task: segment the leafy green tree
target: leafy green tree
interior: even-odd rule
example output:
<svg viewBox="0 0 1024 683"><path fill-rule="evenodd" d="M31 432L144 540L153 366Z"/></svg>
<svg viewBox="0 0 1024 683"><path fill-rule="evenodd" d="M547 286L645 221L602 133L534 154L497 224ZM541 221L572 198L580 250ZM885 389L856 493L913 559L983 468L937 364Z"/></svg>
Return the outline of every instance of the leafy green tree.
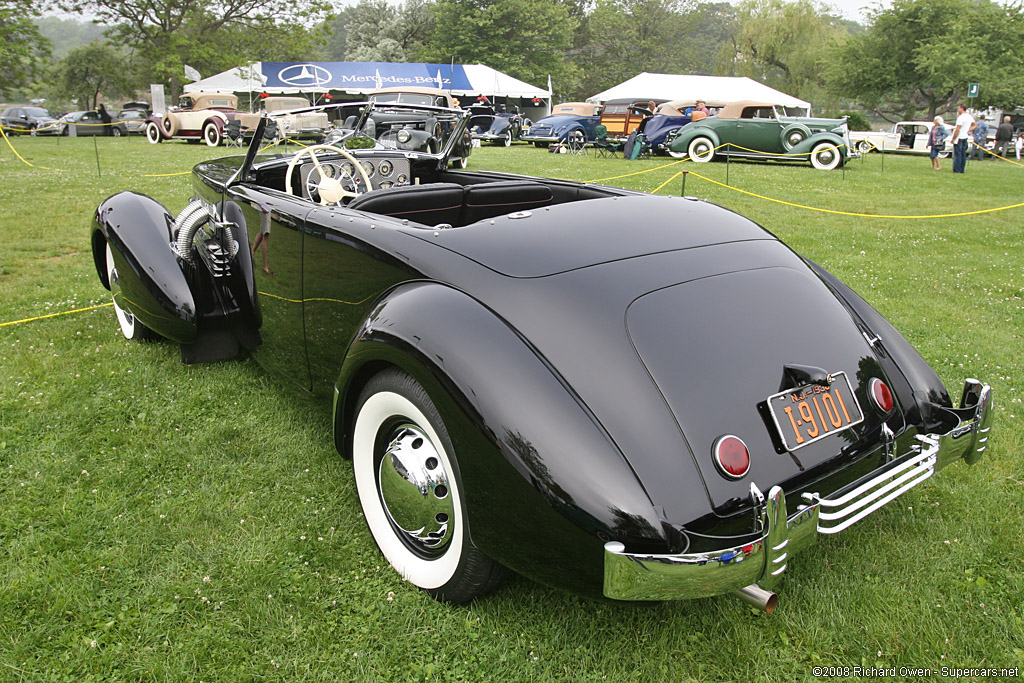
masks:
<svg viewBox="0 0 1024 683"><path fill-rule="evenodd" d="M432 22L428 4L423 0L408 0L400 5L392 5L384 0L361 0L349 11L346 29L345 61L369 61L402 62L409 61L423 43L431 28Z"/></svg>
<svg viewBox="0 0 1024 683"><path fill-rule="evenodd" d="M348 24L355 8L350 6L342 9L336 14L329 17L324 23L322 27L326 42L321 49L321 55L325 61L344 61L347 52L348 36Z"/></svg>
<svg viewBox="0 0 1024 683"><path fill-rule="evenodd" d="M548 75L556 82L572 72L572 66L567 62L566 55L571 46L575 22L570 18L567 6L557 0L436 0L430 7L433 24L430 40L417 50L416 56L419 61L446 63L452 59L461 63L483 63L529 83L542 87L546 84Z"/></svg>
<svg viewBox="0 0 1024 683"><path fill-rule="evenodd" d="M86 45L94 41L103 39L106 27L95 23L51 16L44 16L33 20L40 32L52 45L51 54L53 59L63 59L72 49Z"/></svg>
<svg viewBox="0 0 1024 683"><path fill-rule="evenodd" d="M587 66L581 80L581 89L589 96L645 71L657 73L696 73L706 67L707 46L700 41L707 36L701 33L705 16L694 11L693 6L678 0L598 0L589 18L590 41L585 50L579 52Z"/></svg>
<svg viewBox="0 0 1024 683"><path fill-rule="evenodd" d="M55 87L53 95L72 100L77 100L80 109L96 109L101 93L108 98L114 98L132 94L127 57L97 40L87 45L73 49L61 60L55 66L52 71L52 81Z"/></svg>
<svg viewBox="0 0 1024 683"><path fill-rule="evenodd" d="M26 87L40 70L44 59L49 53L49 43L40 33L32 18L40 15L39 4L30 0L0 0L0 98L5 98L17 90Z"/></svg>
<svg viewBox="0 0 1024 683"><path fill-rule="evenodd" d="M829 14L829 9L815 0L744 0L737 5L737 20L730 58L732 74L747 76L793 95L810 100L819 94L824 88L823 72L829 47L842 43L848 34L838 19Z"/></svg>
<svg viewBox="0 0 1024 683"><path fill-rule="evenodd" d="M308 59L321 35L304 27L321 22L329 8L327 0L303 0L297 3L282 3L264 0L57 0L64 11L85 13L111 28L108 35L113 43L133 48L141 82L159 82L170 86L172 96L178 93L184 81L183 66L188 64L205 74L216 73L240 64L264 59L285 60L295 58Z"/></svg>
<svg viewBox="0 0 1024 683"><path fill-rule="evenodd" d="M889 120L917 118L923 114L929 118L952 109L964 98L968 82L982 83L981 96L974 104L1006 108L1019 105L1024 94L1024 15L1019 5L1005 7L986 0L896 0L890 8L876 10L871 17L868 30L833 51L827 75L831 91L855 98L858 103Z"/></svg>

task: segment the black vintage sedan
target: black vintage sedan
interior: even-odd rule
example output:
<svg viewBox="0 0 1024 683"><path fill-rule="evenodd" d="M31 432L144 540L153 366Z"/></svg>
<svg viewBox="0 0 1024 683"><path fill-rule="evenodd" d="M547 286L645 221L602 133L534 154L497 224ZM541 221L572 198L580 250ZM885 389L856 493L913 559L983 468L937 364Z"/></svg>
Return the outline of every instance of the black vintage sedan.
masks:
<svg viewBox="0 0 1024 683"><path fill-rule="evenodd" d="M293 155L260 156L255 141L246 154L202 163L194 169L195 198L176 215L147 196L125 191L106 199L93 215L91 245L100 282L111 290L121 331L130 339L158 336L179 344L184 363L219 361L248 351L269 371L333 403L334 441L340 454L351 458L362 513L382 553L404 578L443 601L466 602L495 589L511 571L582 594L618 600L682 599L733 593L770 611L778 598L774 590L798 553L821 535L842 531L959 459L975 464L986 450L992 413L990 387L970 378L955 402L936 374L897 331L849 287L748 219L706 202L551 179L449 169L445 161L465 131L469 112L430 107L451 132L437 153L403 151L354 134L336 146L310 146ZM376 105L365 104L357 114L365 122ZM356 522L357 509L336 511Z"/></svg>

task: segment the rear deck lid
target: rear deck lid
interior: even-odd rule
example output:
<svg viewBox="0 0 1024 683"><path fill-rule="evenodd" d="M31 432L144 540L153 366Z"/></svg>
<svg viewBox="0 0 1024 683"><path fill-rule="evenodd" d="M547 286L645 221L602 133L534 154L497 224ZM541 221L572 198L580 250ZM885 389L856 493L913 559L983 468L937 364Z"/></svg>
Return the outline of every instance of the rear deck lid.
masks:
<svg viewBox="0 0 1024 683"><path fill-rule="evenodd" d="M751 481L764 491L825 461L864 446L877 434L882 416L869 405L866 392L872 376L885 379L873 351L846 310L814 274L785 267L771 267L720 274L662 288L639 297L627 308L626 325L633 345L675 417L692 452L714 506L748 495ZM801 437L791 431L802 418L798 409L792 423L776 424L771 417L767 400L787 387L783 381L786 365L812 366L834 375L836 384L848 378L864 420L857 421L854 405L846 406L851 418L839 418L842 427L833 427L823 403L808 402L816 425L801 424ZM720 474L713 460L714 441L727 433L740 437L751 451L750 473L736 481ZM808 429L822 436L812 441ZM795 445L800 437L807 442Z"/></svg>

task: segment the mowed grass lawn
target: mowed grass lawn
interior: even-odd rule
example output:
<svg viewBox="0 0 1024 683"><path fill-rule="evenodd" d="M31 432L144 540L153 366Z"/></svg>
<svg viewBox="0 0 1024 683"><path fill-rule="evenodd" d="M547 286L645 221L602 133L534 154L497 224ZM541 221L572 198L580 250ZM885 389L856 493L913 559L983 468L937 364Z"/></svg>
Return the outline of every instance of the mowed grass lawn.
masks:
<svg viewBox="0 0 1024 683"><path fill-rule="evenodd" d="M440 605L405 583L383 562L360 515L349 463L332 450L329 408L281 385L250 360L184 367L172 343L130 343L121 338L110 307L0 327L0 680L5 681L546 681L785 681L814 679L813 666L1024 667L1024 465L1023 388L1024 208L953 218L865 218L813 212L744 195L689 175L685 191L748 215L841 277L895 323L956 393L968 375L993 384L997 405L993 439L979 466L952 466L852 529L821 542L792 561L776 613L766 616L729 597L649 605L589 601L517 577L495 595L465 607ZM124 188L150 194L177 213L191 196L188 176L145 177L187 171L197 162L225 152L176 142L153 146L140 139L88 139L13 138L28 167L0 140L0 324L107 303L88 249L87 223L98 201ZM845 173L813 171L808 165L684 163L606 182L651 191L683 168L767 197L840 211L908 215L945 214L1007 206L1024 201L1024 168L1001 162L972 162L963 176L931 171L927 159L873 155L851 163ZM655 169L671 159L628 161L554 155L526 146L474 149L470 166L588 181ZM660 191L679 194L681 177Z"/></svg>

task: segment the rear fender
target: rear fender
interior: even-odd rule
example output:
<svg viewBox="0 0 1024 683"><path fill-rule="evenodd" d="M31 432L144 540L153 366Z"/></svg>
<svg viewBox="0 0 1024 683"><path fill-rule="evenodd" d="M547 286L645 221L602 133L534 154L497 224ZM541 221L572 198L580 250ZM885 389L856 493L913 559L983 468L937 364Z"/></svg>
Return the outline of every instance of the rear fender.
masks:
<svg viewBox="0 0 1024 683"><path fill-rule="evenodd" d="M164 337L183 344L195 342L197 335L197 312L193 294L171 247L174 218L159 202L147 196L132 192L121 192L103 201L94 213L92 229L92 244L94 260L101 282L117 296L119 305L128 310L147 326ZM120 281L112 289L107 277L105 249L109 242Z"/></svg>
<svg viewBox="0 0 1024 683"><path fill-rule="evenodd" d="M893 387L901 397L908 411L907 420L920 425L923 432L935 431L944 423L945 411L936 410L936 406L952 407L951 397L940 378L917 351L883 316L848 286L819 265L808 260L807 263L868 329L868 334L878 341L873 344L877 350L881 347L880 361L891 381L902 376L913 397L909 402L900 387Z"/></svg>
<svg viewBox="0 0 1024 683"><path fill-rule="evenodd" d="M340 452L349 455L349 437L359 392L372 375L389 366L402 367L424 387L443 416L454 447L475 544L489 556L520 573L550 585L574 584L577 591L600 596L603 543L610 539L647 547L665 547L664 529L644 489L602 426L544 359L506 323L467 294L435 283L414 283L392 291L372 309L349 348L336 388L335 439Z"/></svg>

